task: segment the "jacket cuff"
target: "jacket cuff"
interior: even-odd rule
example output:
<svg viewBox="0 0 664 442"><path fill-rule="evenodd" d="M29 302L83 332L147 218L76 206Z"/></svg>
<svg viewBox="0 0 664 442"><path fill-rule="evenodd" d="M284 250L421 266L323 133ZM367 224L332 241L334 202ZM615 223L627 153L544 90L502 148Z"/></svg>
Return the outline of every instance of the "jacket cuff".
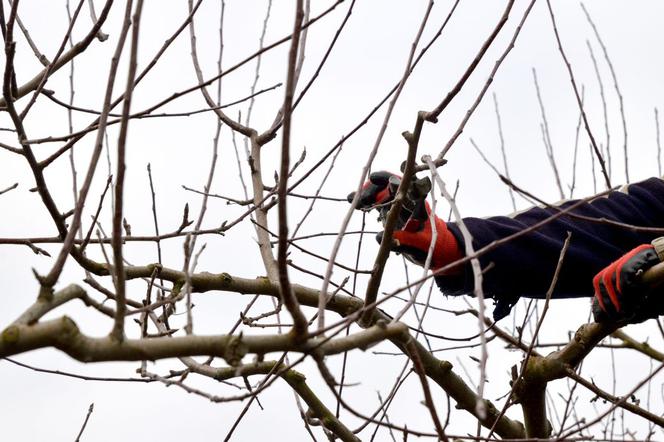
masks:
<svg viewBox="0 0 664 442"><path fill-rule="evenodd" d="M654 248L660 261L664 261L664 236L653 239L651 242L651 244Z"/></svg>

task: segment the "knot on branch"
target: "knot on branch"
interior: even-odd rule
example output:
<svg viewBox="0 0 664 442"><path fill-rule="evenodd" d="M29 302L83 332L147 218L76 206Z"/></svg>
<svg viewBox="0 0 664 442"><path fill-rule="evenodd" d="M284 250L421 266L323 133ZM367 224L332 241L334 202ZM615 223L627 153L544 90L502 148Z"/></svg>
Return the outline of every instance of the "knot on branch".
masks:
<svg viewBox="0 0 664 442"><path fill-rule="evenodd" d="M265 293L269 293L272 288L273 290L273 286L272 283L268 277L266 276L258 276L257 278L256 276L256 281L262 285L261 289L263 289Z"/></svg>
<svg viewBox="0 0 664 442"><path fill-rule="evenodd" d="M574 341L583 347L587 347L591 341L589 334L590 324L584 324L576 331L574 337Z"/></svg>
<svg viewBox="0 0 664 442"><path fill-rule="evenodd" d="M148 264L148 269L150 272L151 273L156 272L154 276L158 276L161 272L163 269L163 268L162 264L158 263Z"/></svg>
<svg viewBox="0 0 664 442"><path fill-rule="evenodd" d="M227 344L223 353L223 359L231 366L238 366L241 362L244 356L247 354L248 350L247 346L242 342L242 336L241 334L238 336L230 336Z"/></svg>
<svg viewBox="0 0 664 442"><path fill-rule="evenodd" d="M77 325L74 320L67 316L63 316L60 321L60 332L57 337L58 341L69 345L73 344L75 339L77 339L80 335L80 331Z"/></svg>
<svg viewBox="0 0 664 442"><path fill-rule="evenodd" d="M225 272L222 273L218 275L219 282L221 287L224 288L228 287L229 285L233 283L233 279L231 275Z"/></svg>

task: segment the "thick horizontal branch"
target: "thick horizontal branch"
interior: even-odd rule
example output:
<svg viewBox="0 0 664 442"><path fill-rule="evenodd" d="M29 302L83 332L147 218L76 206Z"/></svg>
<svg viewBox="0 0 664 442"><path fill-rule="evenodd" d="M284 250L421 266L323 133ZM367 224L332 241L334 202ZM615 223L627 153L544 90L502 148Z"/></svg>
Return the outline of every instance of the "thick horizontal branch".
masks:
<svg viewBox="0 0 664 442"><path fill-rule="evenodd" d="M279 287L271 282L267 277L258 277L253 279L237 277L224 272L216 274L205 272L189 274L193 292L201 293L215 290L233 292L243 294L250 294L267 295L279 298ZM151 264L146 266L125 266L127 280L141 278L149 278L157 268L157 278L175 283L184 283L186 279L185 272L163 267L158 264ZM347 316L363 308L363 302L358 298L338 294L331 296L326 308L343 316ZM296 284L292 284L293 291L301 304L316 307L320 291ZM99 264L86 269L99 276L110 276L109 267L105 264ZM375 320L381 319L380 315L376 316ZM383 319L390 320L386 315Z"/></svg>
<svg viewBox="0 0 664 442"><path fill-rule="evenodd" d="M288 351L306 353L316 352L323 355L337 354L356 348L366 348L383 340L407 333L407 328L403 323L389 324L382 323L348 336L327 341L320 338L309 339L303 342L297 342L290 334L248 336L242 335L229 335L162 337L147 339L127 339L120 341L107 337L95 338L84 335L73 321L66 316L58 319L36 323L32 325L14 324L4 330L0 338L0 357L5 357L40 348L55 347L82 362L157 360L166 358L190 356L214 356L223 358L231 365L237 365L245 355L250 353L262 355L267 353Z"/></svg>
<svg viewBox="0 0 664 442"><path fill-rule="evenodd" d="M408 333L406 326L400 323L385 325L392 319L376 308L372 317L373 324L380 324L346 338L330 340L322 344L320 339L307 341L299 345L294 344L290 335L265 336L187 336L175 338L155 338L138 341L126 339L122 344L107 338L90 338L81 334L73 321L67 318L33 325L12 325L3 332L0 338L0 357L44 347L56 347L75 358L86 362L116 360L146 360L176 356L213 355L231 359L232 365L237 363L243 354L290 350L306 352L319 345L318 351L324 354L335 354L355 348L363 348L385 339L389 339L405 352L405 346L412 337ZM418 342L414 341L417 352L427 375L450 395L461 408L476 416L487 429L495 426L496 433L502 437L518 439L524 436L523 424L501 415L492 403L486 400L486 417L482 419L477 415L476 406L479 397L452 369L452 363L438 359ZM193 292L205 292L214 290L279 297L279 286L264 277L251 279L232 276L227 273L195 273L190 275ZM153 264L146 266L125 266L127 279L150 278L156 268L158 278L177 284L185 282L185 273ZM326 309L345 317L363 310L364 303L361 299L337 293L329 298ZM312 307L317 307L320 291L294 284L292 289L300 304ZM108 265L98 264L86 269L98 275L109 275ZM171 347L173 341L179 342Z"/></svg>

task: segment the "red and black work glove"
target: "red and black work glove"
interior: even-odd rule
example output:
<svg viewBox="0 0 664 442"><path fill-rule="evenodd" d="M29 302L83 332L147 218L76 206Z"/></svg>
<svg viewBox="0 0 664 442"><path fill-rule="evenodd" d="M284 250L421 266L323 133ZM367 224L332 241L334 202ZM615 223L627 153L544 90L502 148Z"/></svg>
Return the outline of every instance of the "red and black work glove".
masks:
<svg viewBox="0 0 664 442"><path fill-rule="evenodd" d="M433 231L430 216L430 208L425 199L428 189L424 180L414 180L407 194L393 236L392 250L398 253L403 253L410 261L424 266L433 235ZM361 191L357 208L361 210L378 209L381 215L378 219L384 222L401 180L400 176L384 171L380 171L371 174ZM433 214L437 235L432 255L431 268L438 269L462 257L456 238L449 230L446 223ZM379 232L376 238L378 242L382 242L383 232ZM348 194L348 201L352 203L355 193ZM426 191L421 190L426 187Z"/></svg>
<svg viewBox="0 0 664 442"><path fill-rule="evenodd" d="M640 322L659 315L664 305L664 299L656 293L654 288L642 283L641 277L644 272L661 261L652 244L643 244L633 249L603 269L593 278L594 296L592 303L592 312L596 322L602 322L624 320L632 322Z"/></svg>

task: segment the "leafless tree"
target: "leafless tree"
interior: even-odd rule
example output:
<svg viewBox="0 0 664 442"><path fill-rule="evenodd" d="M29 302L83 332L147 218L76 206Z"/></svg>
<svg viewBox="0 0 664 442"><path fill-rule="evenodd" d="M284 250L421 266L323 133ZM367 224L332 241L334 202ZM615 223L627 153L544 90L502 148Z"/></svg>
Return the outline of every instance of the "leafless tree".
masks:
<svg viewBox="0 0 664 442"><path fill-rule="evenodd" d="M651 341L634 338L621 328L626 324L565 323L549 298L557 279L557 268L545 301L521 301L513 318L493 325L486 312L478 257L490 249L465 249L478 288L474 298L445 299L434 286L430 264L416 269L390 252L391 237L409 185L416 173L433 178L432 207L447 210L463 225L462 197L446 188L446 170L455 168L453 149L474 152L462 135L483 106L493 122L472 144L491 168L475 167L489 180L503 176L503 186L490 191L509 196L509 207L546 203L519 185L519 163L500 92L486 96L536 13L567 81L553 86L531 66L519 66L526 76L535 76L528 110L541 118L538 135L546 147L539 170L551 174L552 198L580 195L578 170L594 171L607 189L624 178L611 175L609 136L610 91L601 86L603 72L610 72L619 104L624 144L614 148L613 165L622 160L629 181L626 116L617 77L601 32L587 9L575 6L575 14L587 20L584 41L592 57L592 75L580 79L566 50L565 27L557 23L556 3L504 1L490 28L471 31L482 40L462 58L454 59L454 81L426 84L427 97L408 95L410 86L437 76L431 54L452 39L467 6L462 1L418 2L410 22L399 30L403 48L386 48L399 62L398 70L383 73L390 86L373 98L346 96L343 109L329 104L362 69L362 62L343 55L352 49L354 16L366 17L366 2L344 1L245 2L188 0L185 6L143 0L55 2L63 15L41 30L38 7L17 0L0 2L4 55L0 124L0 206L6 215L0 239L3 260L17 259L35 270L9 296L20 300L21 313L1 325L0 367L16 364L24 370L97 382L159 383L200 397L223 409L240 403L241 413L226 417L221 428L226 441L235 437L251 407L271 407L284 414L293 408L312 439L349 440L428 438L436 440L580 440L651 439L664 419L651 403L661 386L664 355L655 349L664 333L656 319L635 330L653 336ZM402 182L382 227L346 201L346 193L359 189L384 156L402 161ZM94 376L22 362L22 354L42 348L100 368ZM566 133L569 150L561 150L562 139L552 140L550 104L554 87L571 97L573 121ZM617 373L633 357L651 364L649 373ZM267 391L282 388L295 393L277 404L260 403ZM606 361L603 376L582 365L591 352ZM80 429L70 429L82 441L96 419L91 404ZM108 361L123 362L124 378L104 374ZM368 397L373 377L382 379L376 399ZM573 154L574 167L560 167L561 156ZM380 247L372 239L377 228L385 229ZM601 93L602 113L588 107ZM261 434L280 435L281 428L263 428ZM574 204L550 217L569 216ZM592 46L600 44L604 58L595 57ZM454 113L451 104L468 110ZM512 366L510 375L497 367Z"/></svg>

